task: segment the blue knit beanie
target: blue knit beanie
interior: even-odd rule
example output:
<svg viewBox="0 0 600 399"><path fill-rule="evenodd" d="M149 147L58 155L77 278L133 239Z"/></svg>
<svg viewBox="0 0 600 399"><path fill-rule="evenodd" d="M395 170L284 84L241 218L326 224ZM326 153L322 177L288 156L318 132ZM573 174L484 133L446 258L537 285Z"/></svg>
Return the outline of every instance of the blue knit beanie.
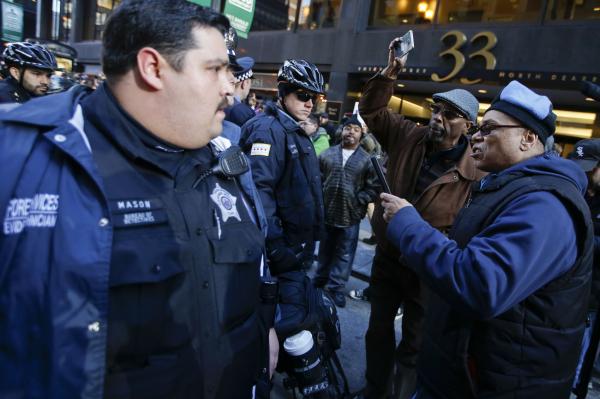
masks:
<svg viewBox="0 0 600 399"><path fill-rule="evenodd" d="M511 81L501 92L499 96L493 101L490 107L486 112L492 110L496 110L504 113L516 119L529 129L538 135L541 141L545 143L547 138L554 134L556 126L556 120L557 116L552 111L552 104L548 97L537 94L519 82L517 81Z"/></svg>

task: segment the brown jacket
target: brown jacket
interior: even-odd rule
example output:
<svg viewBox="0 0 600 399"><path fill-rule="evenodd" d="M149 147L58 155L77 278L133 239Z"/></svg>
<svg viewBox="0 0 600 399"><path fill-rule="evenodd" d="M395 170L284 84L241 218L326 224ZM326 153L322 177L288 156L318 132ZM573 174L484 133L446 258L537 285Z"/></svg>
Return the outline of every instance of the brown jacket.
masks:
<svg viewBox="0 0 600 399"><path fill-rule="evenodd" d="M364 89L359 106L360 114L371 131L380 142L383 150L388 153L387 178L392 194L405 198L412 198L426 150L426 134L429 127L419 125L387 109L388 103L393 93L394 81L378 74L369 80ZM462 208L468 197L472 183L482 178L485 174L475 168L473 160L469 156L471 149L470 144L455 167L449 170L430 185L413 204L423 218L434 227L445 233L449 231L458 212ZM385 239L387 224L383 219L383 210L378 199L373 216L372 224L379 247L390 256L398 256L399 252Z"/></svg>

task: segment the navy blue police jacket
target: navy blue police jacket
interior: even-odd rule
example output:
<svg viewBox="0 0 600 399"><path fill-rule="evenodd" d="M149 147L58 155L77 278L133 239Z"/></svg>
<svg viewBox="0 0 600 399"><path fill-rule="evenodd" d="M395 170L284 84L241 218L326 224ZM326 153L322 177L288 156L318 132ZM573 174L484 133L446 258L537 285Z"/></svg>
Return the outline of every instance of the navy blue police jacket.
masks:
<svg viewBox="0 0 600 399"><path fill-rule="evenodd" d="M260 195L267 219L268 228L266 245L269 262L269 269L273 275L300 268L300 255L304 245L319 240L323 232L324 224L323 196L319 165L311 140L296 122L280 108L272 104L268 104L264 113L256 116L244 124L240 144L250 159L253 178Z"/></svg>
<svg viewBox="0 0 600 399"><path fill-rule="evenodd" d="M234 97L234 103L232 106L225 109L225 120L233 123L240 127L249 120L255 116L255 112L250 106L245 103Z"/></svg>
<svg viewBox="0 0 600 399"><path fill-rule="evenodd" d="M112 206L85 132L81 102L90 92L82 88L75 88L67 92L36 99L0 115L0 166L3 176L0 186L0 207L3 217L0 239L0 398L100 398L104 396L107 357L109 307L111 288L111 258L114 254L117 225ZM206 248L202 270L185 271L194 278L206 281L187 291L197 292L192 302L199 307L196 317L183 321L199 332L193 336L194 362L202 372L198 377L202 391L195 397L251 397L253 370L258 370L260 327L258 322L260 249L263 235L255 228L237 231L240 226L219 219L215 209L218 225L192 231L171 232L169 240L180 245L190 245L173 237L182 233ZM248 236L246 248L225 246L220 234L226 237ZM211 182L239 195L234 182L219 182L215 176ZM163 266L168 271L182 270L171 257ZM171 361L168 356L155 356L156 365L163 367ZM230 294L232 289L244 298L237 303ZM236 386L232 379L248 387L232 393ZM148 279L159 279L158 268L154 278L148 269ZM157 242L146 247L148 253L152 252Z"/></svg>

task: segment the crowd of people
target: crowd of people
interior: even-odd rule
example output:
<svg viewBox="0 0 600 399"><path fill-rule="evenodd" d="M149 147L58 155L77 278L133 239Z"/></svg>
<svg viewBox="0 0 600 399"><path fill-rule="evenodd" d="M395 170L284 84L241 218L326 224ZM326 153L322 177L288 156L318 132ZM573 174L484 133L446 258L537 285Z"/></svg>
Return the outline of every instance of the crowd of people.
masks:
<svg viewBox="0 0 600 399"><path fill-rule="evenodd" d="M480 102L468 90L458 89L432 94L430 123L421 125L387 109L398 75L408 59L394 56L395 39L388 46L388 65L366 83L357 110L337 124L313 110L319 97L325 95L325 79L315 64L303 59L286 59L279 69L277 98L259 105L252 87L254 58L236 56L236 36L226 16L184 0L124 0L109 17L103 37L102 78L84 76L51 91L52 72L58 68L53 54L37 43L11 43L3 53L5 79L0 82L0 207L4 216L0 238L0 398L269 398L274 370L300 373L298 386L307 398L334 397L312 350L323 343L323 331L312 330L316 293L324 292L337 307L344 307L362 219L369 214L376 246L369 289L349 295L372 303L366 337L366 387L348 397L413 399L516 398L566 398L588 380L586 353L596 371L593 333L600 291L597 265L600 248L600 139L583 140L565 160L553 151L556 119L551 100L515 80L507 84L478 121ZM374 170L373 158L384 162L389 192ZM402 340L395 342L394 319L402 311ZM314 278L308 280L307 271L316 263Z"/></svg>

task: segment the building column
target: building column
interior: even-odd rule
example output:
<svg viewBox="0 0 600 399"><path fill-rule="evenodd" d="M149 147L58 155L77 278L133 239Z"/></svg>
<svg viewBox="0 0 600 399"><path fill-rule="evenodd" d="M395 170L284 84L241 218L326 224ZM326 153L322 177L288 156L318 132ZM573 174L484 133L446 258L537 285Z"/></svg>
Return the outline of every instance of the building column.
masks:
<svg viewBox="0 0 600 399"><path fill-rule="evenodd" d="M36 33L36 37L43 39L51 39L52 13L52 5L51 0L38 0L37 4Z"/></svg>
<svg viewBox="0 0 600 399"><path fill-rule="evenodd" d="M71 19L71 29L68 44L72 46L74 43L82 40L83 16L83 5L81 0L72 0Z"/></svg>
<svg viewBox="0 0 600 399"><path fill-rule="evenodd" d="M336 72L334 71L330 73L329 82L329 89L327 93L327 99L333 101L344 101L348 87L348 74L345 72Z"/></svg>

